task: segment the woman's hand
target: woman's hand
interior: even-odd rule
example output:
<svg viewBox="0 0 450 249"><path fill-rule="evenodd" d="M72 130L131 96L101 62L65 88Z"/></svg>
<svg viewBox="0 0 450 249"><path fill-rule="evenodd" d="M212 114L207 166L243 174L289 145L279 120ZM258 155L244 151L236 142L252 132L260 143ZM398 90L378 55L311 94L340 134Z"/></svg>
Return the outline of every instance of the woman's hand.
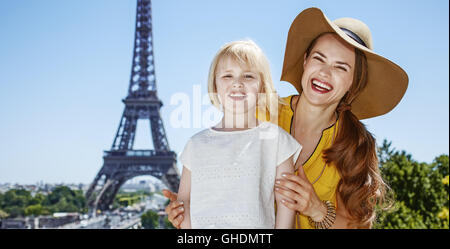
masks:
<svg viewBox="0 0 450 249"><path fill-rule="evenodd" d="M320 221L326 216L327 212L327 208L317 195L312 185L307 178L303 169L301 165L298 169L298 175L286 173L282 175L284 179L276 179L275 191L287 198L283 200L284 205L290 209L300 213L305 216L309 216L315 221Z"/></svg>
<svg viewBox="0 0 450 249"><path fill-rule="evenodd" d="M170 190L165 189L161 192L163 192L164 196L170 199L170 202L165 209L165 211L168 215L168 219L172 224L174 227L179 228L184 218L183 214L184 212L184 207L182 202L178 201L177 200L177 194L170 191Z"/></svg>

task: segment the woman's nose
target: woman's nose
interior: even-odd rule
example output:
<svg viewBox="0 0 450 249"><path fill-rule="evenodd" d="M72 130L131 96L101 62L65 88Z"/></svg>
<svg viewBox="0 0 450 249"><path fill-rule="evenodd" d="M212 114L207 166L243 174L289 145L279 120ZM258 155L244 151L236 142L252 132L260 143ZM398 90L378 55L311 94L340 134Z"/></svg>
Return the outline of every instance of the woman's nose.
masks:
<svg viewBox="0 0 450 249"><path fill-rule="evenodd" d="M331 74L331 66L329 65L323 65L320 70L319 73L322 76L330 76Z"/></svg>

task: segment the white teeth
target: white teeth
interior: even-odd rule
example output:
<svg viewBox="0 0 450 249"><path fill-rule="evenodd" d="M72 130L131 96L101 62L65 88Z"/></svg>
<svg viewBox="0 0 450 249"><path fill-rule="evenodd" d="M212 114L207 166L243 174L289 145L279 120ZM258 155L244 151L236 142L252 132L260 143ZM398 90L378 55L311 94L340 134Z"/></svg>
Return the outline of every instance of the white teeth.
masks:
<svg viewBox="0 0 450 249"><path fill-rule="evenodd" d="M332 90L330 89L332 88L327 85L316 80L313 80L312 83L321 87L328 90Z"/></svg>
<svg viewBox="0 0 450 249"><path fill-rule="evenodd" d="M247 95L245 94L231 94L228 96L235 97L244 97Z"/></svg>

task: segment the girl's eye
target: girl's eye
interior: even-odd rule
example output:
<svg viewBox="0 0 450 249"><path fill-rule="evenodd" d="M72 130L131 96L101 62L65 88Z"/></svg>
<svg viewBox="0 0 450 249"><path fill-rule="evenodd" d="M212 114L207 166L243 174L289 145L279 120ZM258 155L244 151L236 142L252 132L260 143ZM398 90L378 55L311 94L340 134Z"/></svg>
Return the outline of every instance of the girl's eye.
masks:
<svg viewBox="0 0 450 249"><path fill-rule="evenodd" d="M254 76L252 75L245 75L244 77L248 79L254 79Z"/></svg>
<svg viewBox="0 0 450 249"><path fill-rule="evenodd" d="M229 75L224 75L223 78L231 78L233 76Z"/></svg>

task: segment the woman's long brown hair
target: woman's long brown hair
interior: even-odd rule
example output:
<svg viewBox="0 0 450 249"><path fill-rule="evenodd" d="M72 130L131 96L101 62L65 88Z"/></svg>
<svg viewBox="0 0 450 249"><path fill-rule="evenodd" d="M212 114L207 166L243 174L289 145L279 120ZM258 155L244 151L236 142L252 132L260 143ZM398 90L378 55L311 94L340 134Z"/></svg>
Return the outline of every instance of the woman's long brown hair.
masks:
<svg viewBox="0 0 450 249"><path fill-rule="evenodd" d="M361 228L370 228L376 218L375 209L375 205L384 203L386 199L385 196L389 188L380 175L376 150L376 142L373 136L351 111L349 107L353 101L366 86L368 70L367 60L364 53L355 48L355 68L353 82L349 90L341 100L337 108L339 123L335 141L331 147L324 151L323 156L326 162L330 165L335 165L341 177L336 190L350 217L348 217L350 221L349 226ZM308 56L316 41L322 34L312 42L306 52Z"/></svg>

